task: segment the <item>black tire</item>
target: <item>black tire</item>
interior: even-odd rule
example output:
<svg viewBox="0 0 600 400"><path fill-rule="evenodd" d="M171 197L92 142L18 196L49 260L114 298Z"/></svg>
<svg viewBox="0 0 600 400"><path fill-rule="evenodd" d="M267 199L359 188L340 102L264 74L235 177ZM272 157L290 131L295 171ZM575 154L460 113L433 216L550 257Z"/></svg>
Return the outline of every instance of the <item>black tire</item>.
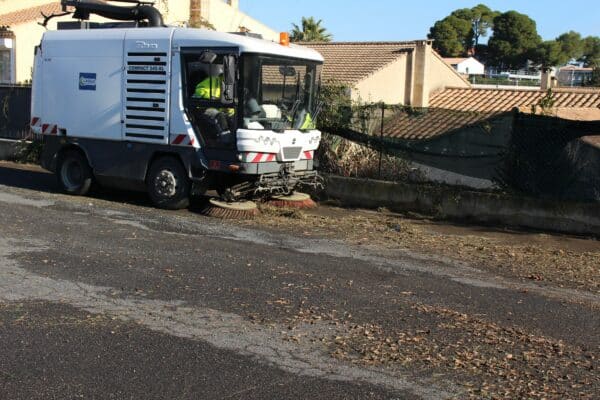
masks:
<svg viewBox="0 0 600 400"><path fill-rule="evenodd" d="M150 197L155 206L162 209L177 210L189 207L191 182L187 174L180 161L172 157L161 157L153 162L148 173L147 180L147 190Z"/></svg>
<svg viewBox="0 0 600 400"><path fill-rule="evenodd" d="M80 196L84 196L89 192L93 182L93 173L86 157L80 152L76 150L67 150L60 154L57 161L56 175L57 181L62 191L68 194Z"/></svg>

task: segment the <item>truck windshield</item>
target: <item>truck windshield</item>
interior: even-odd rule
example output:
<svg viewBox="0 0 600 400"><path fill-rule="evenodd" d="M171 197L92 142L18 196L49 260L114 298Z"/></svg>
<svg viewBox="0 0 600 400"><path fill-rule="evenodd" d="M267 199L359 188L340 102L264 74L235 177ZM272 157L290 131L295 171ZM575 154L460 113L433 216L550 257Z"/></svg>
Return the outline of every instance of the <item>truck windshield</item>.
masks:
<svg viewBox="0 0 600 400"><path fill-rule="evenodd" d="M242 56L243 91L242 101L243 115L243 129L282 131L288 129L294 129L307 130L314 129L319 108L317 100L321 80L320 76L322 65L318 62L255 54Z"/></svg>

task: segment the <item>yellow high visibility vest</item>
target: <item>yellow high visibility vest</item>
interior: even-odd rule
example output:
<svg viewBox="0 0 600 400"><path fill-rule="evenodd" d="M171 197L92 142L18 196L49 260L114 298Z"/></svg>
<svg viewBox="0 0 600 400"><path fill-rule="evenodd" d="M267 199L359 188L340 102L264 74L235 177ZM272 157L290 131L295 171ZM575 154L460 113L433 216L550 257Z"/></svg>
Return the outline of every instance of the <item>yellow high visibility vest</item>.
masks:
<svg viewBox="0 0 600 400"><path fill-rule="evenodd" d="M316 128L315 124L310 114L311 113L307 113L304 121L300 128L301 130L305 130L314 129Z"/></svg>
<svg viewBox="0 0 600 400"><path fill-rule="evenodd" d="M194 97L208 100L221 97L221 88L223 80L222 75L217 77L209 77L198 83L195 90ZM212 94L211 91L211 86L212 88Z"/></svg>

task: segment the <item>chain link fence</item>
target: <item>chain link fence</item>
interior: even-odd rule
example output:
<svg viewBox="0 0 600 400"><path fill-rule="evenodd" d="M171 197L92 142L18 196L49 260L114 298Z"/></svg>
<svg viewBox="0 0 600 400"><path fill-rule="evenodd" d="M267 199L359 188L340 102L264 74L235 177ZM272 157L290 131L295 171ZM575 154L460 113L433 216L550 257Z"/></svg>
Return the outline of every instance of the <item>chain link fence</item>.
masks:
<svg viewBox="0 0 600 400"><path fill-rule="evenodd" d="M579 200L600 201L600 121L574 121L548 116L517 113L514 118L513 133L502 164L498 180L503 187L510 188L538 197L566 200Z"/></svg>
<svg viewBox="0 0 600 400"><path fill-rule="evenodd" d="M594 139L592 135L600 135L600 121L591 122L575 121L546 116L512 112L467 112L434 108L420 109L382 104L351 106L346 104L328 111L336 117L325 115L321 129L325 132L318 158L319 169L323 172L352 177L400 181L432 182L474 187L482 181L488 182L490 188L523 193L537 197L565 200L600 201L600 139Z"/></svg>
<svg viewBox="0 0 600 400"><path fill-rule="evenodd" d="M415 108L383 104L372 104L331 112L346 116L341 120L325 116L321 127L325 134L319 157L319 164L322 171L339 175L399 181L409 179L424 179L419 172L427 166L453 174L492 181L496 173L495 168L508 145L512 123L512 113L465 112L445 109L425 108Z"/></svg>

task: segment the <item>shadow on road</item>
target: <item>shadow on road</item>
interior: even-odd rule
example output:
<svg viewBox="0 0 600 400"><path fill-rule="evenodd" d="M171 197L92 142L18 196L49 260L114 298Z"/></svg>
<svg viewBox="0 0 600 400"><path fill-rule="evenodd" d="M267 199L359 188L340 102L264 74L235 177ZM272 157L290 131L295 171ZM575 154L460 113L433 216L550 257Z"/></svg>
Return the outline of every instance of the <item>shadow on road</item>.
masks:
<svg viewBox="0 0 600 400"><path fill-rule="evenodd" d="M49 193L61 193L54 174L44 170L37 166L11 163L0 163L0 185ZM122 190L110 188L105 188L95 184L90 192L87 196L91 198L118 203L125 203L138 206L149 207L154 207L146 193ZM206 203L206 199L201 197L192 197L192 203L189 208L190 212L198 213L202 211Z"/></svg>
<svg viewBox="0 0 600 400"><path fill-rule="evenodd" d="M37 167L25 166L26 165L12 167L11 164L0 164L0 185L8 186L25 189L40 191L50 193L57 193L58 189L54 175L44 171L34 169Z"/></svg>
<svg viewBox="0 0 600 400"><path fill-rule="evenodd" d="M32 190L48 193L60 193L60 191L54 174L44 171L35 166L11 164L0 164L0 185ZM125 203L142 206L151 206L151 202L145 193L135 192L104 188L97 185L94 185L88 197L114 202Z"/></svg>

